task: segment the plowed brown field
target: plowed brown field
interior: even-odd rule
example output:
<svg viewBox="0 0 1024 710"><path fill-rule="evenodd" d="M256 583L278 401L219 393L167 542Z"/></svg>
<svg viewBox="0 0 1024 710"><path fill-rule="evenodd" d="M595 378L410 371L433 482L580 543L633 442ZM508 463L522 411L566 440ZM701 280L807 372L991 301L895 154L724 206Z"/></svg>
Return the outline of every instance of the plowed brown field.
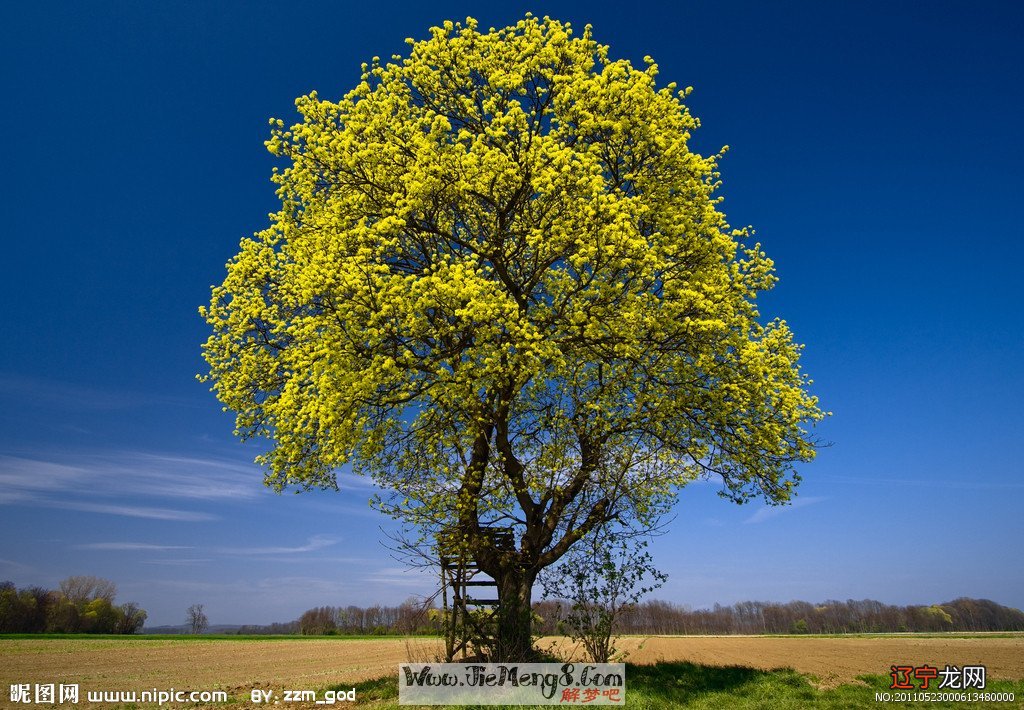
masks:
<svg viewBox="0 0 1024 710"><path fill-rule="evenodd" d="M627 661L640 664L662 661L687 661L704 665L737 665L762 669L788 668L817 677L819 686L830 687L855 681L858 675L888 675L892 665L912 666L985 665L990 679L1024 679L1024 634L1007 637L1001 635L963 637L898 635L875 637L824 637L702 636L629 637L619 640L618 649L630 652Z"/></svg>
<svg viewBox="0 0 1024 710"><path fill-rule="evenodd" d="M347 640L343 639L236 640L170 639L73 639L0 639L0 707L6 707L9 685L21 683L77 683L84 690L144 690L153 689L226 690L236 697L247 697L253 688L312 690L395 674L397 664L407 661L436 661L441 642L428 639ZM887 675L891 665L985 665L990 679L1024 679L1024 635L1006 636L907 636L810 638L790 637L632 637L620 640L620 648L630 651L629 662L686 661L710 665L737 665L767 669L787 667L815 676L823 687L853 682L859 674ZM564 642L547 639L540 641L541 648Z"/></svg>
<svg viewBox="0 0 1024 710"><path fill-rule="evenodd" d="M123 639L0 639L0 708L5 707L11 683L78 684L81 690L169 690L225 690L248 697L252 688L311 690L340 683L352 683L397 673L397 664L409 661L433 661L443 648L442 642L430 639L289 639L285 640Z"/></svg>

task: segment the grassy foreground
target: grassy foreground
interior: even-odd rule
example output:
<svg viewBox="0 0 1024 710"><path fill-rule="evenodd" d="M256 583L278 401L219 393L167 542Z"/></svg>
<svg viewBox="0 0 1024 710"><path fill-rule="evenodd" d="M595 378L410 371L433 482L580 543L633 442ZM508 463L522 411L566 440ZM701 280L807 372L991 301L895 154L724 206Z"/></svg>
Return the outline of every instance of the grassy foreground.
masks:
<svg viewBox="0 0 1024 710"><path fill-rule="evenodd" d="M685 662L662 662L652 665L626 664L626 706L632 710L662 710L676 708L691 708L695 710L742 709L784 710L806 708L841 709L891 707L919 707L921 702L876 702L876 693L897 693L889 689L890 677L860 676L860 683L820 691L813 683L813 679L790 670L766 671L737 666L731 667L704 666ZM398 705L398 682L396 677L388 677L356 684L357 706L402 710L409 707ZM984 693L1014 693L1014 702L926 702L928 708L1024 708L1024 681L1000 681L988 680ZM449 710L470 710L474 707L489 710L504 706L452 706ZM338 685L326 690L347 690L353 686ZM521 710L525 707L542 708L546 706L507 706Z"/></svg>

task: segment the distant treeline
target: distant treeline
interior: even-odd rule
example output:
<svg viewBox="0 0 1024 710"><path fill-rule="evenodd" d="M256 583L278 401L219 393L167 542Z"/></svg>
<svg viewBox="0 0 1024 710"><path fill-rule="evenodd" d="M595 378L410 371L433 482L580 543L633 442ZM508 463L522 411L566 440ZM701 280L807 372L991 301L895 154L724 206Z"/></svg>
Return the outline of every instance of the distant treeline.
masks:
<svg viewBox="0 0 1024 710"><path fill-rule="evenodd" d="M664 601L650 600L618 614L619 634L822 634L963 631L1024 631L1024 612L984 599L960 598L943 604L902 606L889 605L873 600L827 601L818 605L799 601L784 603L750 601L698 610ZM141 631L147 613L132 602L115 606L116 586L100 577L71 577L61 582L57 591L36 587L17 589L12 582L0 582L0 633L102 633L133 634ZM310 609L291 622L213 629L224 633L244 635L430 635L443 633L443 612L431 604L412 598L397 606L324 606ZM541 635L559 635L569 603L547 600L534 603L535 632ZM151 632L182 633L185 627L166 627Z"/></svg>
<svg viewBox="0 0 1024 710"><path fill-rule="evenodd" d="M147 614L133 602L115 606L116 586L108 580L90 576L74 576L61 581L58 590L50 590L40 587L17 589L12 582L0 582L0 633L82 633L135 634L143 627Z"/></svg>
<svg viewBox="0 0 1024 710"><path fill-rule="evenodd" d="M747 601L728 606L715 605L713 609L694 610L664 601L646 601L620 614L619 634L824 634L960 631L1024 631L1024 612L983 599L960 598L950 602L928 606L894 606L871 600L827 601L818 605L800 601L782 603ZM566 602L544 601L534 604L534 611L540 620L534 627L541 635L558 634L566 607Z"/></svg>
<svg viewBox="0 0 1024 710"><path fill-rule="evenodd" d="M442 613L429 603L411 598L397 606L376 605L365 608L352 605L345 607L324 606L308 610L297 620L298 632L304 635L395 635L440 634L442 630Z"/></svg>
<svg viewBox="0 0 1024 710"><path fill-rule="evenodd" d="M748 602L697 610L663 601L648 601L620 614L619 634L821 634L961 631L1024 631L1024 612L987 600L960 598L950 602L928 606L894 606L871 600L827 601L817 605L800 601L784 603ZM443 613L434 606L411 598L399 606L345 607L326 606L309 609L294 621L263 626L240 626L228 632L246 635L283 634L328 635L382 635L441 634L443 629ZM541 635L559 635L569 603L547 600L534 603L535 632Z"/></svg>
<svg viewBox="0 0 1024 710"><path fill-rule="evenodd" d="M397 606L375 605L368 608L351 605L344 607L323 606L310 609L303 613L299 619L267 625L247 625L222 629L222 633L244 635L431 635L442 633L442 616L440 610L415 598L411 598Z"/></svg>

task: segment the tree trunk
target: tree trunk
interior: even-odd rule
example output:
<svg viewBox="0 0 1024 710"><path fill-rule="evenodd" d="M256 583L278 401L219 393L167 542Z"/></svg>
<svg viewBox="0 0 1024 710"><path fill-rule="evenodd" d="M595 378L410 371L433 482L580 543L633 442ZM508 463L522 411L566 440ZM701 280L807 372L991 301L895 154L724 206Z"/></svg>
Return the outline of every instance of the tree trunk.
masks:
<svg viewBox="0 0 1024 710"><path fill-rule="evenodd" d="M497 627L496 662L522 662L534 660L534 654L532 646L532 587L537 574L527 572L516 566L501 570L495 578L498 586L498 597L499 601Z"/></svg>

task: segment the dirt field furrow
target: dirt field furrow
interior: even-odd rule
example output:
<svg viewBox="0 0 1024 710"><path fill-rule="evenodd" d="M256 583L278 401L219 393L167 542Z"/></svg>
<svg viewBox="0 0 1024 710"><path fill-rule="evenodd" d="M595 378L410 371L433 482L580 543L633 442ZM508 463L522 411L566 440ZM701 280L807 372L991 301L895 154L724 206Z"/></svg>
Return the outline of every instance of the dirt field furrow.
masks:
<svg viewBox="0 0 1024 710"><path fill-rule="evenodd" d="M233 640L175 639L90 639L85 637L72 639L0 639L0 690L15 684L77 683L84 690L146 690L150 689L229 690L234 694L247 694L252 688L316 689L395 674L399 662L435 662L441 650L440 640L424 639L349 640L345 639ZM984 665L991 679L1024 679L1024 634L1011 636L929 637L904 636L807 638L795 637L631 637L620 640L619 648L629 652L629 662L689 661L697 664L752 667L766 669L789 667L815 677L819 686L828 687L853 682L861 675L888 675L892 665ZM565 640L541 639L540 648L560 647L570 650Z"/></svg>

